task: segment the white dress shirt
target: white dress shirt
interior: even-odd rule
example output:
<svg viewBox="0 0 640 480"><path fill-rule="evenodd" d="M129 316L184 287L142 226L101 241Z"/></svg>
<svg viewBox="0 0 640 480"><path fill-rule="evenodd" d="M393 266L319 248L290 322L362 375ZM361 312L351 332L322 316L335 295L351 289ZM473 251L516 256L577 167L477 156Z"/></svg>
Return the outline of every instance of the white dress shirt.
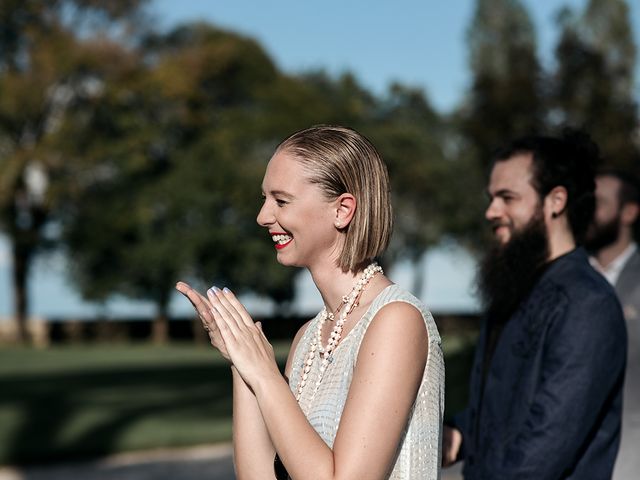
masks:
<svg viewBox="0 0 640 480"><path fill-rule="evenodd" d="M599 263L595 257L590 257L590 262L593 267L601 273L608 280L611 285L615 285L624 266L637 249L638 245L634 242L631 242L629 246L608 265L604 267Z"/></svg>

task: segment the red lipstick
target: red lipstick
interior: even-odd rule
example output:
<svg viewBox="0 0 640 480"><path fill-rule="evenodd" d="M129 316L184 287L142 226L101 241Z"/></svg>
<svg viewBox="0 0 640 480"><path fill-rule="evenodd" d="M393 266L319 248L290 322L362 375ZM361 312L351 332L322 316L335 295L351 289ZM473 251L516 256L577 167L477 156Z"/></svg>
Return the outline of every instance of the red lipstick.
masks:
<svg viewBox="0 0 640 480"><path fill-rule="evenodd" d="M278 243L276 242L274 246L278 250L282 249L288 245L290 244L293 239L293 237L292 237L285 243ZM283 232L269 232L269 233L272 237L280 235L284 235L290 237L289 233Z"/></svg>

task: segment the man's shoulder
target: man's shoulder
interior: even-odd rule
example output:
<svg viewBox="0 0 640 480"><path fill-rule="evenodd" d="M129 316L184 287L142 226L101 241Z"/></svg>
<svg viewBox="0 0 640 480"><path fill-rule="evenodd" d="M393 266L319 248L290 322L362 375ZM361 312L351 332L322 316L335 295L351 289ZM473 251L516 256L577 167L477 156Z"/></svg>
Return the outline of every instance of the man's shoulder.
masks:
<svg viewBox="0 0 640 480"><path fill-rule="evenodd" d="M640 273L640 248L639 246L629 258L621 271L627 271L636 273Z"/></svg>
<svg viewBox="0 0 640 480"><path fill-rule="evenodd" d="M622 269L615 285L615 289L617 292L624 309L627 318L640 318L640 249L637 249L628 260Z"/></svg>
<svg viewBox="0 0 640 480"><path fill-rule="evenodd" d="M548 275L544 275L541 283L547 283L560 289L568 295L572 297L576 295L582 296L587 294L615 298L615 292L613 288L601 274L595 270L590 263L586 254L581 248L557 260L557 264L553 265L549 268Z"/></svg>
<svg viewBox="0 0 640 480"><path fill-rule="evenodd" d="M619 314L622 318L620 306L615 290L602 275L591 266L585 251L578 251L563 258L557 263L550 266L547 272L543 275L530 298L535 303L546 304L549 308L573 311L579 314L586 313L608 315L614 317Z"/></svg>
<svg viewBox="0 0 640 480"><path fill-rule="evenodd" d="M550 269L543 275L526 303L520 311L528 329L542 329L542 325L546 325L553 329L555 338L560 339L568 335L574 338L601 338L604 334L619 343L627 336L623 313L617 296L613 288L606 279L592 268L585 254L584 260L567 261L559 268Z"/></svg>

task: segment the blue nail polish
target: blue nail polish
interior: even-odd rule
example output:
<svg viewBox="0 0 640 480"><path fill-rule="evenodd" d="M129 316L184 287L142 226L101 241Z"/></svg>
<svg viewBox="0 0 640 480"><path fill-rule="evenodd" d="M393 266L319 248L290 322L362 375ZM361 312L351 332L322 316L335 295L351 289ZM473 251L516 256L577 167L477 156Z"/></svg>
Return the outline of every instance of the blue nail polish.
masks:
<svg viewBox="0 0 640 480"><path fill-rule="evenodd" d="M221 290L218 287L214 286L212 286L209 290L210 293L214 294L219 292Z"/></svg>
<svg viewBox="0 0 640 480"><path fill-rule="evenodd" d="M223 290L225 293L231 293L231 291L226 287L224 287Z"/></svg>

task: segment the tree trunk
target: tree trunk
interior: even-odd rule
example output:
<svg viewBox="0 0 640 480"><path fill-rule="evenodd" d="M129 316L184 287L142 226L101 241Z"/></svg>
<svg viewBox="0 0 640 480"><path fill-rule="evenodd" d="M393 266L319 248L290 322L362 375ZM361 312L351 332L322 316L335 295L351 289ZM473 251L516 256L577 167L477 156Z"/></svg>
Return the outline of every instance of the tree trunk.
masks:
<svg viewBox="0 0 640 480"><path fill-rule="evenodd" d="M12 252L13 258L13 278L14 300L14 319L16 327L16 342L23 344L27 343L29 339L27 324L28 293L27 282L29 267L31 262L32 252L28 247L21 246L14 241Z"/></svg>
<svg viewBox="0 0 640 480"><path fill-rule="evenodd" d="M169 337L168 329L169 329L167 312L168 298L163 298L166 296L162 296L157 306L158 308L157 313L152 323L152 342L157 345L164 345L168 343Z"/></svg>

